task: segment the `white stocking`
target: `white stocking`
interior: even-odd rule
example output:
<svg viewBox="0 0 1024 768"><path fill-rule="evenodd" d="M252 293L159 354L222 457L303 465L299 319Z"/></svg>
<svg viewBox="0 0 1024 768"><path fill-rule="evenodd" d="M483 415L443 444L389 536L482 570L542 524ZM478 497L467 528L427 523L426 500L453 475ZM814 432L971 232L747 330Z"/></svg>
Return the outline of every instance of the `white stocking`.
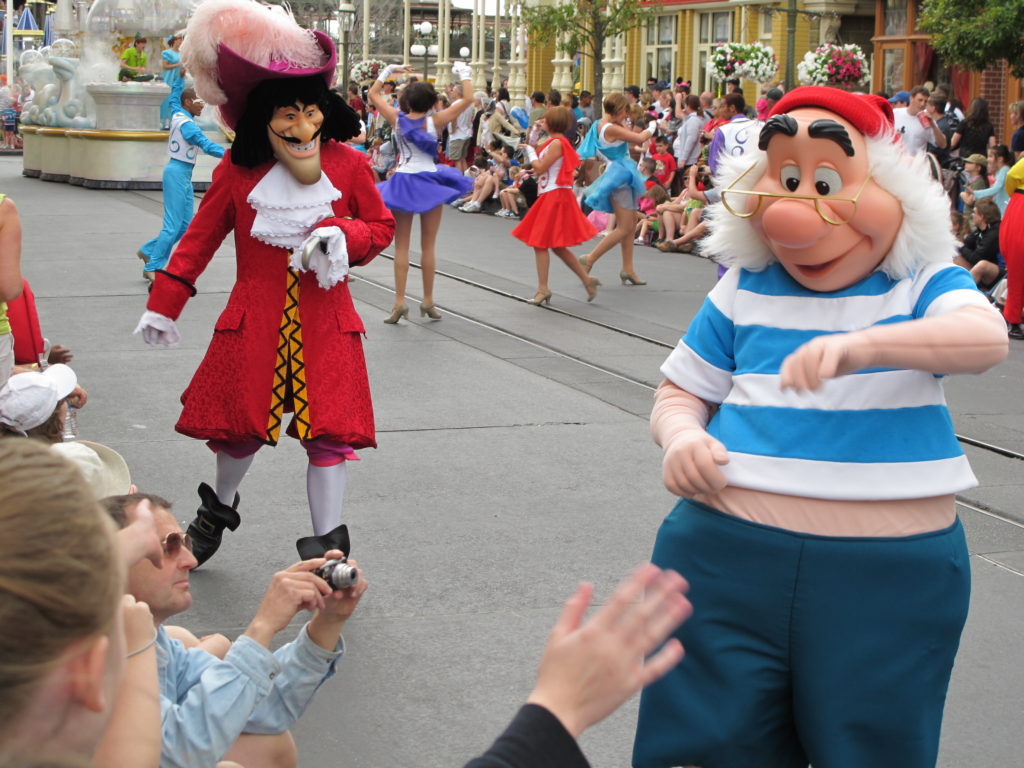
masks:
<svg viewBox="0 0 1024 768"><path fill-rule="evenodd" d="M317 466L309 463L307 474L307 494L314 534L318 536L327 533L340 525L347 474L347 461L343 461L338 464L330 466Z"/></svg>
<svg viewBox="0 0 1024 768"><path fill-rule="evenodd" d="M228 506L233 506L235 495L245 475L253 461L256 453L240 459L232 457L221 450L217 455L217 468L215 484L215 491L220 502Z"/></svg>

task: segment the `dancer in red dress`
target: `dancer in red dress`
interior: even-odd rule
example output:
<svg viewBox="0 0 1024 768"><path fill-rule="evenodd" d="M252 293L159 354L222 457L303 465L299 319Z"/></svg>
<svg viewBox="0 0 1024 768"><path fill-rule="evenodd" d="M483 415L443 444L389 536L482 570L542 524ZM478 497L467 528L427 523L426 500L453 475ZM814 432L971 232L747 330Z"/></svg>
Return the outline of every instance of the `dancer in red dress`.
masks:
<svg viewBox="0 0 1024 768"><path fill-rule="evenodd" d="M570 114L567 108L559 106L548 109L543 120L550 140L541 147L539 155L532 158L532 165L538 180L538 197L522 222L510 233L534 249L538 278L538 287L535 296L528 303L535 305L550 303L552 293L548 287L550 259L549 250L553 250L580 279L586 289L588 303L596 297L599 280L589 277L583 267L569 248L595 236L597 231L582 213L572 191L573 177L580 164L579 157L564 134L570 124Z"/></svg>

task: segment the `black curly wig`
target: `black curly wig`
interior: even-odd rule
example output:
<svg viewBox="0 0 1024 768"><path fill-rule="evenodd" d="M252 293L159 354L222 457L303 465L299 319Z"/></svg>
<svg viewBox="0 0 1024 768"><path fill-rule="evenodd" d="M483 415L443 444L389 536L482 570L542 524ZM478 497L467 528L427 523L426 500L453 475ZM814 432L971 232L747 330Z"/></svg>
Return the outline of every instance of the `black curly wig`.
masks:
<svg viewBox="0 0 1024 768"><path fill-rule="evenodd" d="M321 76L311 75L306 77L274 79L264 81L254 88L248 97L246 107L236 127L236 136L231 148L231 159L234 164L249 168L258 166L272 159L274 155L267 133L267 127L276 109L296 104L309 105L316 104L324 116L320 136L322 141L333 140L343 142L361 133L361 124L357 114L338 93L329 89Z"/></svg>

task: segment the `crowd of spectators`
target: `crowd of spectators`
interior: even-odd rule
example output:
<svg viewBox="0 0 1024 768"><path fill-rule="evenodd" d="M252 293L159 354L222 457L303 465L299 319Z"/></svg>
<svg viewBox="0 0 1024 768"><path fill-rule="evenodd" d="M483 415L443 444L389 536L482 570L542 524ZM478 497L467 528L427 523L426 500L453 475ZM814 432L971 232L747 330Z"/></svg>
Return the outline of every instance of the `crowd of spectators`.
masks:
<svg viewBox="0 0 1024 768"><path fill-rule="evenodd" d="M655 247L662 252L699 252L698 243L708 229L702 213L705 205L718 199L712 183L721 151L743 151L733 139L738 131L757 130L784 92L780 82L766 83L753 105L747 102L737 80L726 81L723 95L690 93L690 84L682 77L674 83L648 81L646 88L630 85L623 90L630 106L627 124L634 131L652 130L652 139L629 147L648 188L630 225L635 244ZM991 291L1004 277L1007 268L992 233L999 227L987 205L980 218L974 215L976 200L992 198L1001 218L1010 202L1009 170L1024 153L1024 101L1009 106L1008 121L1014 130L1010 146L998 144L987 100L975 97L967 108L951 95L949 86L927 84L893 94L882 94L893 106L896 132L908 153L929 153L935 158L936 174L949 192L954 222L963 223L966 253L956 257L970 267L981 288ZM491 213L500 218L521 218L535 201L537 185L526 148L536 149L546 141L543 117L549 107L563 103L571 109L573 123L566 135L578 145L598 119L591 93L532 92L521 104L513 104L505 88L473 93L473 108L439 137L439 162L453 165L475 181L470 193L451 204L463 213ZM367 147L373 166L383 180L393 170L395 160L389 127L359 95L357 86L352 88L350 104L364 113ZM601 172L600 162L589 160L581 166L574 189L581 208L603 224L599 237L616 230L615 215L592 214L584 201L584 191ZM987 247L979 248L979 221L988 223ZM461 98L456 85L446 94L449 99ZM973 266L979 259L995 268Z"/></svg>
<svg viewBox="0 0 1024 768"><path fill-rule="evenodd" d="M655 246L664 251L690 251L706 230L701 224L701 212L712 184L708 161L723 146L712 146L719 128L737 119L756 126L756 114L765 114L783 93L776 82L765 86L755 108L747 104L737 81L727 82L727 94L719 99L710 92L691 94L689 83L680 77L674 84L650 80L645 89L630 85L623 92L629 101L627 126L637 133L650 129L652 139L630 146L630 154L647 181L648 191L633 221L625 223L637 244ZM532 92L521 105L513 104L506 88L472 93L473 106L439 136L438 162L453 166L475 181L471 192L451 204L462 213L489 213L501 218L521 219L537 198L537 182L526 147L536 150L547 140L543 117L549 107L563 105L570 108L571 124L565 135L577 146L601 115L589 91L564 95L557 90ZM349 104L359 112L366 128L365 141L353 142L369 154L371 165L383 181L394 171L396 159L391 127L354 83L349 88ZM600 161L588 159L580 169L574 189L585 214L592 214L583 199L585 189L602 172ZM452 85L438 98L437 111L462 96L459 85ZM615 216L600 216L602 236L616 229ZM395 103L404 84L387 82L384 91Z"/></svg>

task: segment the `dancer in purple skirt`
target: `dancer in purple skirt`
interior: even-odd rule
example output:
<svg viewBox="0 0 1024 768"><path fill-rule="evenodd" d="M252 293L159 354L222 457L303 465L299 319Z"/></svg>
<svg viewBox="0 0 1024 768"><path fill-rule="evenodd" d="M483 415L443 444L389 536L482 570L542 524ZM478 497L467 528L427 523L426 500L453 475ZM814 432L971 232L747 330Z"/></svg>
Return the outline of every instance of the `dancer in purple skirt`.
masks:
<svg viewBox="0 0 1024 768"><path fill-rule="evenodd" d="M433 286L436 266L435 243L444 204L463 196L472 188L472 181L454 168L435 164L439 137L447 125L473 104L471 99L459 99L446 109L433 113L438 96L432 84L426 81L413 82L404 89L399 101L400 111L389 104L382 91L383 83L397 73L410 72L410 68L397 65L390 65L383 69L369 90L369 97L392 127L397 144L397 166L392 176L378 185L385 204L395 216L396 224L394 270L395 274L395 305L385 323L395 324L409 313L405 300L409 263L409 245L413 216L418 213L421 221L421 266L424 291L419 313L437 321L442 318L433 301ZM461 81L463 94L472 94L471 70L468 65L457 61L452 68L453 74Z"/></svg>

